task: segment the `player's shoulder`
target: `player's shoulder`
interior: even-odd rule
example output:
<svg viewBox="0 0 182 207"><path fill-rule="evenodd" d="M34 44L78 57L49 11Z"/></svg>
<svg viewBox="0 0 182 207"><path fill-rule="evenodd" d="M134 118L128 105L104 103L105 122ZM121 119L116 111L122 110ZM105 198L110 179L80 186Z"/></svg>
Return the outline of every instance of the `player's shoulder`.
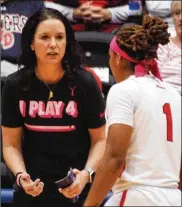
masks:
<svg viewBox="0 0 182 207"><path fill-rule="evenodd" d="M130 76L129 78L121 82L117 83L111 87L111 91L112 91L121 92L119 91L125 92L123 91L130 93L135 92L137 89L137 82L135 78L136 77Z"/></svg>
<svg viewBox="0 0 182 207"><path fill-rule="evenodd" d="M174 86L166 82L162 83L164 84L165 88L168 92L169 93L174 97L176 97L176 98L181 100L181 96L177 90Z"/></svg>

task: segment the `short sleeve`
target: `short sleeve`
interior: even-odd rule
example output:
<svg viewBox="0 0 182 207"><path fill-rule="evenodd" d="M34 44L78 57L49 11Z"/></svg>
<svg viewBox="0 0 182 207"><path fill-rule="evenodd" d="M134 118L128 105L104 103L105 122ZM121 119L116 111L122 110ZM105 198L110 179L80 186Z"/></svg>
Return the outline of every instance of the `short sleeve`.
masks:
<svg viewBox="0 0 182 207"><path fill-rule="evenodd" d="M3 88L2 95L1 110L2 114L2 118L1 122L2 126L15 128L16 127L21 127L23 124L23 119L19 109L19 102L17 99L17 93L16 88L18 88L14 86L10 83L11 82L7 80L4 85Z"/></svg>
<svg viewBox="0 0 182 207"><path fill-rule="evenodd" d="M84 120L87 122L88 128L97 128L105 124L105 101L100 90L98 85L94 77L92 76L87 82L87 89L85 95L84 94L83 106Z"/></svg>
<svg viewBox="0 0 182 207"><path fill-rule="evenodd" d="M119 86L121 85L115 85L117 86L113 86L109 92L107 100L107 127L108 127L113 124L123 124L128 125L133 127L133 119L134 107L133 100L129 92L123 88Z"/></svg>

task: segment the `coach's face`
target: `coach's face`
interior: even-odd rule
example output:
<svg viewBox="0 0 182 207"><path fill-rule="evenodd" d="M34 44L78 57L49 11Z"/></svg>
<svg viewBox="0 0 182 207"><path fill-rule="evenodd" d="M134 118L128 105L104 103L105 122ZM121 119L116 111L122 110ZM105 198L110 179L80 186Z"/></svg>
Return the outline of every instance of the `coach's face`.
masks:
<svg viewBox="0 0 182 207"><path fill-rule="evenodd" d="M182 4L181 6L181 1L175 1L172 6L172 15L175 28L176 32L180 37L181 35L182 29L182 25L181 12L181 8Z"/></svg>
<svg viewBox="0 0 182 207"><path fill-rule="evenodd" d="M34 36L34 39L31 46L32 50L35 50L36 58L37 56L37 61L40 63L52 64L56 64L60 65L61 62L64 56L66 48L66 33L64 24L59 20L57 19L48 19L43 21L37 26L36 32Z"/></svg>

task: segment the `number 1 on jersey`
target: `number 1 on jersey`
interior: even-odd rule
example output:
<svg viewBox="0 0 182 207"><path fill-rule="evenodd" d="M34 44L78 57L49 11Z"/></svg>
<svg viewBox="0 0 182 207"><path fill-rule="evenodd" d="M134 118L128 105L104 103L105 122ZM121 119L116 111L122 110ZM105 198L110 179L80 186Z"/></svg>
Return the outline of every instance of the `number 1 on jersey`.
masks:
<svg viewBox="0 0 182 207"><path fill-rule="evenodd" d="M171 108L169 103L165 103L163 106L163 113L166 114L167 128L167 141L173 142L173 126L172 119Z"/></svg>

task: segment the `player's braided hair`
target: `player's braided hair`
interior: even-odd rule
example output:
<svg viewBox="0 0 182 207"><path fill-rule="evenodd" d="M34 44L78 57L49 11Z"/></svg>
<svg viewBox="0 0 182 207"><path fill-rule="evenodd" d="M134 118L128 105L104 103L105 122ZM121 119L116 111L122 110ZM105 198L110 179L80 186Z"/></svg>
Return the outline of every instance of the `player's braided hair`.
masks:
<svg viewBox="0 0 182 207"><path fill-rule="evenodd" d="M122 29L116 34L117 38L117 43L119 47L125 51L132 57L137 60L152 59L157 57L156 51L157 51L158 44L160 44L164 45L168 43L170 34L167 31L168 27L168 23L163 21L161 18L153 16L149 16L147 14L144 18L143 25L136 25L128 26Z"/></svg>

